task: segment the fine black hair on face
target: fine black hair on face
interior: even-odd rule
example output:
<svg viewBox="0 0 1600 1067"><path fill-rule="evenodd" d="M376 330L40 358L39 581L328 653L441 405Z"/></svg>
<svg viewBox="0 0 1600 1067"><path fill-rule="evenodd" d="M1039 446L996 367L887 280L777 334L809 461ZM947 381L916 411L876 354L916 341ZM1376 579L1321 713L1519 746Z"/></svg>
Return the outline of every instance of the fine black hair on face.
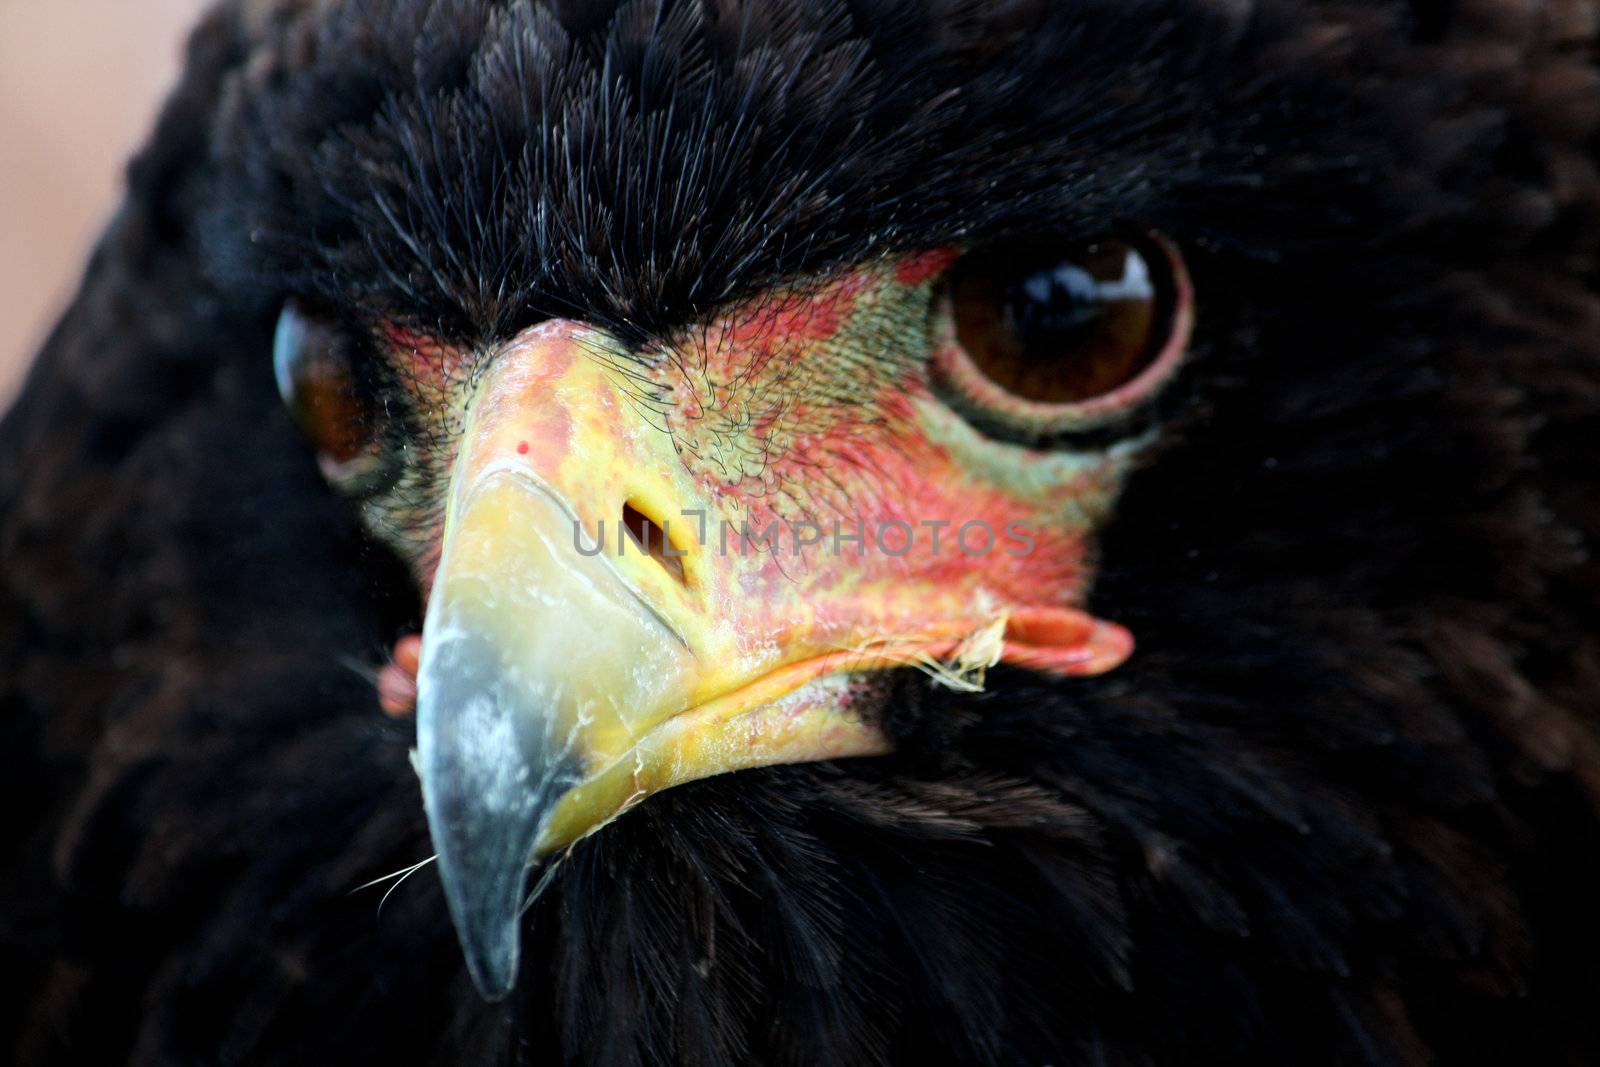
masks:
<svg viewBox="0 0 1600 1067"><path fill-rule="evenodd" d="M1596 24L1587 2L878 2L534 3L239 0L217 7L191 41L188 71L130 176L131 190L0 440L0 794L15 830L0 858L0 1033L15 1062L1145 1063L1587 1063L1600 1057L1590 974L1600 939L1598 504L1592 455L1600 434ZM522 983L508 1006L484 1007L467 983L434 875L425 867L387 899L350 889L430 854L404 725L384 721L350 660L373 661L417 611L409 579L319 478L272 391L271 324L287 298L480 346L547 316L581 317L639 345L770 287L897 252L1051 234L1076 241L1122 225L1157 228L1185 251L1200 314L1192 363L1164 403L1162 443L1105 530L1091 606L1136 634L1135 657L1105 678L1059 682L1004 668L976 695L900 678L881 712L900 749L893 757L742 772L663 793L577 847L528 917Z"/></svg>

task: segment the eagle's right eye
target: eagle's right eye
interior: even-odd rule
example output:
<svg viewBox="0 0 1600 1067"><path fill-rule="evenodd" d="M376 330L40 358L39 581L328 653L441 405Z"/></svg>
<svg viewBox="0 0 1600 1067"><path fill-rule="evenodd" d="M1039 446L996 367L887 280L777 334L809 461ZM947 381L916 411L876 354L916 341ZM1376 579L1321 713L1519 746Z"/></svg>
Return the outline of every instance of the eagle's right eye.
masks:
<svg viewBox="0 0 1600 1067"><path fill-rule="evenodd" d="M286 303L277 324L274 340L274 370L279 392L290 414L315 449L324 474L343 487L368 480L382 462L373 404L357 378L357 358L360 342L341 322L309 313L297 300Z"/></svg>

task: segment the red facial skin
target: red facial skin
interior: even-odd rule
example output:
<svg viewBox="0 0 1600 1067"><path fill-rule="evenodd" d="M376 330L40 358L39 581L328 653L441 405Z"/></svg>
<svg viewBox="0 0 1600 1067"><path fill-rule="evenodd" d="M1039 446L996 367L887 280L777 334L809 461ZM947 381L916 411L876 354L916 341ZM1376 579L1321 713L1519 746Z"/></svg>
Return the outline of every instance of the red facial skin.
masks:
<svg viewBox="0 0 1600 1067"><path fill-rule="evenodd" d="M980 437L934 393L927 356L936 329L933 284L956 255L944 250L858 269L832 280L738 307L679 341L657 365L663 375L663 419L701 491L737 528L818 523L824 542L796 549L791 539L740 569L739 588L752 633L793 633L797 598L804 603L812 642L848 647L870 632L886 636L919 632L932 612L977 621L987 613L1045 612L1081 604L1089 575L1089 534L1109 508L1127 463L1123 453L1064 456ZM965 524L974 524L964 552L959 537ZM864 544L845 540L861 524ZM905 525L914 532L909 548L904 543ZM837 553L831 535L842 530Z"/></svg>
<svg viewBox="0 0 1600 1067"><path fill-rule="evenodd" d="M959 249L946 247L915 254L902 258L896 265L895 280L901 287L917 287L935 281L960 258Z"/></svg>
<svg viewBox="0 0 1600 1067"><path fill-rule="evenodd" d="M1084 616L1096 528L1111 510L1138 443L1092 452L1049 451L984 437L943 401L929 354L953 342L934 289L958 251L942 249L861 267L822 282L795 286L730 309L658 347L624 358L577 340L578 325L544 324L538 364L527 372L556 383L576 357L626 365L611 380L649 411L648 426L663 428L694 490L684 504L708 506L707 549L716 549L713 598L754 657L775 640L813 656L928 632L930 621L949 620L952 649L963 634L1001 616L1009 619L1003 659L1047 671L1082 674L1111 668L1132 650L1126 631ZM583 460L571 413L562 403L529 403L527 390L479 398L479 405L516 404L515 410L475 412L474 419L516 418L515 453L534 469L554 471ZM439 426L459 424L470 395L467 357L397 332L388 338L421 409ZM386 712L404 715L414 698L417 638L402 639L378 683ZM643 432L635 405L602 398L603 415L587 414L582 433L624 436ZM430 585L439 535L436 518L408 523L422 535L409 552L424 590ZM777 523L779 547L741 543L740 528L761 531ZM820 527L820 542L801 546L793 535L811 522ZM449 463L429 456L436 484ZM566 347L548 342L552 330L570 339ZM1118 401L1130 405L1144 398L1130 393ZM860 524L863 542L848 539Z"/></svg>

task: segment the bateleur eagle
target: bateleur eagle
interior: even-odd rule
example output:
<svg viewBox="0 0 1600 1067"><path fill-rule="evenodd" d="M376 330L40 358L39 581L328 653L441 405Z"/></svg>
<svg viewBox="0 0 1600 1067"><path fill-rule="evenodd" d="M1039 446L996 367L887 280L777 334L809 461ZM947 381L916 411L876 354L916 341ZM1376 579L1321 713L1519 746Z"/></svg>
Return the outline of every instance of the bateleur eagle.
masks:
<svg viewBox="0 0 1600 1067"><path fill-rule="evenodd" d="M223 0L196 31L178 84L72 303L0 434L0 790L8 831L0 865L1 1043L14 1063L1173 1064L1590 1063L1600 1061L1600 773L1596 446L1600 441L1600 74L1595 0L556 0Z"/></svg>

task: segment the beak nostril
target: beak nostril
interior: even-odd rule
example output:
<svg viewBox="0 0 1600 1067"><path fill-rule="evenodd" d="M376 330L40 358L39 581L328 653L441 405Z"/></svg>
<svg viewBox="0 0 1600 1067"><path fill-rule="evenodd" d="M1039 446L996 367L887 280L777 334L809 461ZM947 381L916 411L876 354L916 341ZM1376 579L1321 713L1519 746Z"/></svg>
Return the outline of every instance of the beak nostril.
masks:
<svg viewBox="0 0 1600 1067"><path fill-rule="evenodd" d="M684 551L670 541L668 533L655 521L630 502L625 504L622 517L623 526L636 547L658 563L668 574L681 584L687 585L687 577L683 563Z"/></svg>

